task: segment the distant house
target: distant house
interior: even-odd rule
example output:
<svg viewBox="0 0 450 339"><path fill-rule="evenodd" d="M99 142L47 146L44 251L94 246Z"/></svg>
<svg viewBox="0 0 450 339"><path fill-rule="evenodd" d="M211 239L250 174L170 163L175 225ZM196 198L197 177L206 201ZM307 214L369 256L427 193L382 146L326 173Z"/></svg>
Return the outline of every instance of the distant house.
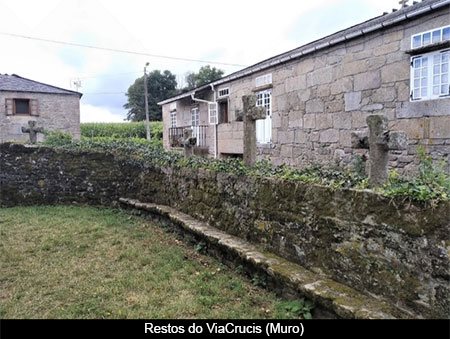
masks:
<svg viewBox="0 0 450 339"><path fill-rule="evenodd" d="M450 165L450 95L449 91L450 19L449 0L425 0L391 13L385 14L251 66L193 90L162 101L164 146L168 150L177 147L184 129L191 128L197 137L197 148L211 157L241 157L243 152L243 123L236 120L236 112L242 109L242 96L252 94L257 95L257 105L264 107L267 113L266 119L257 121L257 152L259 159L267 158L274 164L284 163L301 168L311 163L329 163L338 158L346 162L351 161L356 152L364 152L351 148L351 132L367 130L366 117L370 114L384 114L389 120L389 129L406 131L410 141L408 150L390 152L390 167L406 170L415 168L414 155L420 143L434 159L447 158Z"/></svg>
<svg viewBox="0 0 450 339"><path fill-rule="evenodd" d="M37 126L42 127L47 130L59 130L70 133L75 138L80 138L80 106L79 102L82 94L77 92L64 89L38 82L15 75L0 74L0 142L12 140L28 140L28 134L22 133L21 128L28 126L28 121L33 120L37 121ZM38 135L38 141L43 139L43 135Z"/></svg>

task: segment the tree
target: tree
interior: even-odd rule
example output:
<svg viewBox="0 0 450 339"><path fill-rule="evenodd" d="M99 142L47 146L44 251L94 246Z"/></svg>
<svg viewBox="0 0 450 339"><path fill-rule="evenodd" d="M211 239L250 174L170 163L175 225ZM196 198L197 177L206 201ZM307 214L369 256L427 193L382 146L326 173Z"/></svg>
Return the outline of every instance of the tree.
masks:
<svg viewBox="0 0 450 339"><path fill-rule="evenodd" d="M147 79L147 83L149 106L149 117L151 121L162 121L162 113L161 108L157 103L170 97L177 94L176 85L177 87L176 76L166 69L163 73L157 69L148 74ZM145 120L145 109L144 86L144 76L143 76L135 80L134 84L130 86L126 94L128 98L128 102L124 106L124 108L128 109L127 120L136 121L141 121Z"/></svg>
<svg viewBox="0 0 450 339"><path fill-rule="evenodd" d="M187 86L185 90L191 90L195 88L211 82L216 80L220 78L224 75L224 71L208 65L200 68L199 73L192 73L188 74L186 78Z"/></svg>

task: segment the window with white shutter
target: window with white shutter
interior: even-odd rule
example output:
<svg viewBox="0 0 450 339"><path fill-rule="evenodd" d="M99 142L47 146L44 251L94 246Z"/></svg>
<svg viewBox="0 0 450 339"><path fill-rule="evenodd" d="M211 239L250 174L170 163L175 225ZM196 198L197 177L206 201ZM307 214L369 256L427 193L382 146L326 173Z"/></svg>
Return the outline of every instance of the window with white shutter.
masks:
<svg viewBox="0 0 450 339"><path fill-rule="evenodd" d="M266 118L263 120L256 120L256 134L257 142L262 144L271 142L272 126L271 120L272 110L272 90L264 90L266 91L261 91L257 93L257 98L256 107L264 107L266 111Z"/></svg>
<svg viewBox="0 0 450 339"><path fill-rule="evenodd" d="M217 116L217 103L208 103L209 121L210 124L212 125L216 125L218 121Z"/></svg>

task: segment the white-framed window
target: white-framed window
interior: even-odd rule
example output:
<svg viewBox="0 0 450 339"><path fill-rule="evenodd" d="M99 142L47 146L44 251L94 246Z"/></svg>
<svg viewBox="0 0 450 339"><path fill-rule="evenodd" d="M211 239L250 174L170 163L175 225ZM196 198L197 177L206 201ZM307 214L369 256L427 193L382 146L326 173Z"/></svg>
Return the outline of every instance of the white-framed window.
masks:
<svg viewBox="0 0 450 339"><path fill-rule="evenodd" d="M169 108L170 112L176 111L177 106L176 102L174 102L170 104Z"/></svg>
<svg viewBox="0 0 450 339"><path fill-rule="evenodd" d="M199 111L198 107L195 107L191 108L191 126L199 126Z"/></svg>
<svg viewBox="0 0 450 339"><path fill-rule="evenodd" d="M219 89L218 93L218 97L221 98L229 96L230 90L229 92L229 88L222 88L224 89Z"/></svg>
<svg viewBox="0 0 450 339"><path fill-rule="evenodd" d="M260 76L255 79L255 87L259 87L267 85L272 84L272 73L268 73L270 74L267 74Z"/></svg>
<svg viewBox="0 0 450 339"><path fill-rule="evenodd" d="M218 107L217 103L213 103L212 102L208 103L208 108L209 122L211 125L215 125L218 123L217 114L217 107Z"/></svg>
<svg viewBox="0 0 450 339"><path fill-rule="evenodd" d="M170 115L170 127L173 128L177 127L177 115L176 110L175 112L171 112Z"/></svg>
<svg viewBox="0 0 450 339"><path fill-rule="evenodd" d="M256 107L264 107L266 111L266 118L263 120L256 120L256 137L258 143L271 143L272 125L271 121L272 109L272 90L265 90L257 93L257 98Z"/></svg>
<svg viewBox="0 0 450 339"><path fill-rule="evenodd" d="M413 49L423 47L432 44L444 41L450 40L450 24L449 26L445 26L428 31L422 32L411 37L411 48Z"/></svg>
<svg viewBox="0 0 450 339"><path fill-rule="evenodd" d="M445 50L441 51L437 51L415 56L411 58L411 100L425 100L436 99L449 96L450 92L449 72L450 56L450 50Z"/></svg>

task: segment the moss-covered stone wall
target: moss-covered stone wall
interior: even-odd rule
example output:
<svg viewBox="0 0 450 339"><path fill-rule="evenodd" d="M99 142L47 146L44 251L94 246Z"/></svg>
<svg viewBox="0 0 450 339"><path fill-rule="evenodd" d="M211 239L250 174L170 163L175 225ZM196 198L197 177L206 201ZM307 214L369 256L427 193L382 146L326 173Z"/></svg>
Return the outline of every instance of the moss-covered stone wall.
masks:
<svg viewBox="0 0 450 339"><path fill-rule="evenodd" d="M204 169L149 167L116 156L100 153L64 151L46 148L30 148L22 145L0 144L0 206L47 204L86 203L100 205L115 205L121 196L174 207L231 234L239 236L261 246L262 250L275 253L314 271L351 286L363 292L374 294L387 299L419 316L446 318L450 316L450 203L443 203L433 209L423 204L389 200L369 191L335 190L321 186L269 178L241 177L231 174L212 172Z"/></svg>

